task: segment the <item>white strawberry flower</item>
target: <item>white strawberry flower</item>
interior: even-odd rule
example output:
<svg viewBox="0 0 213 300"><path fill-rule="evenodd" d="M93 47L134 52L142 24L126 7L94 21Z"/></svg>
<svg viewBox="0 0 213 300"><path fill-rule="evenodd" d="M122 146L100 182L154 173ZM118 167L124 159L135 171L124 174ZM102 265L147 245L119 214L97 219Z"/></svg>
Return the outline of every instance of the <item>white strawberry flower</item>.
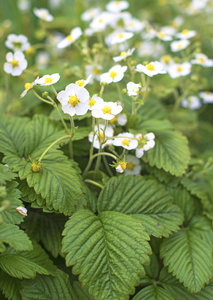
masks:
<svg viewBox="0 0 213 300"><path fill-rule="evenodd" d="M127 118L126 114L122 113L124 114L119 114L112 119L111 118L110 123L117 125L124 126L127 122Z"/></svg>
<svg viewBox="0 0 213 300"><path fill-rule="evenodd" d="M88 136L89 141L92 142L94 138L94 142L93 144L94 148L99 149L100 147L100 142L103 142L104 137L107 138L113 137L114 131L112 127L111 126L107 126L106 129L104 124L100 124L98 130L98 126L95 126L95 137L93 132L91 132ZM103 145L102 143L102 148L106 147L104 146L112 145L112 140L108 139ZM104 130L105 128L105 133L103 132Z"/></svg>
<svg viewBox="0 0 213 300"><path fill-rule="evenodd" d="M204 103L213 103L213 92L207 91L201 91L199 94L199 95L203 100Z"/></svg>
<svg viewBox="0 0 213 300"><path fill-rule="evenodd" d="M170 45L172 53L173 52L177 52L186 48L187 48L187 47L190 43L189 41L185 39L186 40L173 41Z"/></svg>
<svg viewBox="0 0 213 300"><path fill-rule="evenodd" d="M138 140L138 146L136 150L136 156L137 158L141 158L144 154L144 151L147 151L151 149L155 146L155 140L154 142L155 137L154 133L151 132L144 135L140 133L135 135L135 139L136 137Z"/></svg>
<svg viewBox="0 0 213 300"><path fill-rule="evenodd" d="M89 83L90 83L92 76L92 74L90 74L85 80L83 79L77 80L75 83L79 85L79 87L84 87Z"/></svg>
<svg viewBox="0 0 213 300"><path fill-rule="evenodd" d="M67 36L62 40L58 43L57 48L62 49L62 48L66 48L67 47L73 43L82 35L82 31L80 27L76 27L74 28L73 28L68 36Z"/></svg>
<svg viewBox="0 0 213 300"><path fill-rule="evenodd" d="M174 63L174 61L170 55L165 55L161 57L160 61L166 71L167 71L169 66Z"/></svg>
<svg viewBox="0 0 213 300"><path fill-rule="evenodd" d="M184 99L181 101L181 105L185 108L189 108L193 110L198 109L200 108L202 104L201 103L200 99L196 96L191 96L186 99Z"/></svg>
<svg viewBox="0 0 213 300"><path fill-rule="evenodd" d="M59 73L55 73L51 75L45 75L42 77L35 80L36 84L38 84L42 86L47 86L55 84L60 78L60 77Z"/></svg>
<svg viewBox="0 0 213 300"><path fill-rule="evenodd" d="M127 92L129 96L134 96L138 95L141 90L141 84L135 84L134 82L131 82L127 83Z"/></svg>
<svg viewBox="0 0 213 300"><path fill-rule="evenodd" d="M12 51L6 54L6 58L7 62L4 65L4 71L7 73L12 75L13 76L20 76L22 73L27 67L27 61L25 58L24 54L20 51L16 51L13 55Z"/></svg>
<svg viewBox="0 0 213 300"><path fill-rule="evenodd" d="M112 67L108 72L104 73L100 76L100 82L107 82L105 83L109 84L113 82L118 82L122 80L124 76L124 72L127 70L127 66L116 65Z"/></svg>
<svg viewBox="0 0 213 300"><path fill-rule="evenodd" d="M176 34L176 37L182 40L187 39L189 39L195 36L196 35L196 31L192 30L191 30L186 29L182 30L182 32Z"/></svg>
<svg viewBox="0 0 213 300"><path fill-rule="evenodd" d="M129 39L133 37L135 35L132 32L120 31L117 30L115 31L106 37L105 41L110 47L110 45L114 45L120 43L122 43Z"/></svg>
<svg viewBox="0 0 213 300"><path fill-rule="evenodd" d="M136 70L135 71L144 73L149 76L151 77L158 74L165 74L166 72L163 67L163 66L160 62L156 61L152 62L151 62L145 66L141 64L139 64L136 66Z"/></svg>
<svg viewBox="0 0 213 300"><path fill-rule="evenodd" d="M132 133L125 132L123 133L118 134L118 136L114 138L113 145L116 146L120 146L128 150L136 149L138 145L138 141L137 140Z"/></svg>
<svg viewBox="0 0 213 300"><path fill-rule="evenodd" d="M193 64L197 64L201 65L205 67L213 67L213 59L209 59L205 54L201 53L197 53L195 56L195 59L191 60L192 65Z"/></svg>
<svg viewBox="0 0 213 300"><path fill-rule="evenodd" d="M35 16L38 17L38 18L48 22L51 22L53 20L53 16L51 15L47 9L43 8L37 9L39 8L34 8L33 13L34 11Z"/></svg>
<svg viewBox="0 0 213 300"><path fill-rule="evenodd" d="M172 40L172 36L171 35L164 33L166 32L160 31L158 32L156 32L156 36L163 41L171 41Z"/></svg>
<svg viewBox="0 0 213 300"><path fill-rule="evenodd" d="M86 65L85 68L86 76L88 76L92 74L93 76L91 78L91 83L93 83L94 79L100 80L101 73L102 67L101 65L96 65L97 64L93 65Z"/></svg>
<svg viewBox="0 0 213 300"><path fill-rule="evenodd" d="M166 35L172 36L176 33L176 29L172 26L164 26L160 28L160 32L162 32Z"/></svg>
<svg viewBox="0 0 213 300"><path fill-rule="evenodd" d="M93 95L90 100L88 104L89 106L89 110L90 110L96 109L96 105L98 108L100 103L104 103L104 100L100 97L96 96L98 95Z"/></svg>
<svg viewBox="0 0 213 300"><path fill-rule="evenodd" d="M115 57L113 57L113 60L116 62L122 61L123 60L127 57L132 55L135 50L135 48L131 49L126 50L128 51L122 51L119 56Z"/></svg>
<svg viewBox="0 0 213 300"><path fill-rule="evenodd" d="M62 105L62 109L64 113L71 115L69 116L80 115L85 115L89 108L88 102L89 104L89 92L83 87L79 87L79 85L72 83L71 83L62 91L58 93L57 98Z"/></svg>
<svg viewBox="0 0 213 300"><path fill-rule="evenodd" d="M101 12L100 8L90 8L81 15L81 19L84 21L89 21L91 20L99 14L100 14L100 10Z"/></svg>
<svg viewBox="0 0 213 300"><path fill-rule="evenodd" d="M181 76L185 76L189 74L190 74L191 70L191 64L189 62L185 62L181 64L175 64L177 63L171 64L168 68L168 74L169 74L171 78L176 78Z"/></svg>
<svg viewBox="0 0 213 300"><path fill-rule="evenodd" d="M5 43L6 47L13 50L14 51L18 51L18 50L23 52L30 48L30 43L28 42L28 38L26 36L22 35L10 34L10 36L9 34Z"/></svg>
<svg viewBox="0 0 213 300"><path fill-rule="evenodd" d="M124 172L125 175L139 175L141 172L142 166L141 168L140 160L136 157L133 155L127 155L126 160L126 168Z"/></svg>
<svg viewBox="0 0 213 300"><path fill-rule="evenodd" d="M97 102L92 112L92 116L96 118L100 118L106 120L110 120L112 119L118 114L122 111L122 106L119 104L115 102L99 102L98 104Z"/></svg>
<svg viewBox="0 0 213 300"><path fill-rule="evenodd" d="M128 19L124 19L125 26L124 24L125 31L126 30L132 32L136 32L136 33L140 32L145 28L145 24L137 19L135 18L132 18Z"/></svg>
<svg viewBox="0 0 213 300"><path fill-rule="evenodd" d="M99 14L93 19L94 20L90 23L89 27L94 31L92 32L99 32L105 30L106 27L110 22L112 18L112 15L108 12L103 12Z"/></svg>
<svg viewBox="0 0 213 300"><path fill-rule="evenodd" d="M24 207L20 206L15 209L21 214L25 216L27 216L27 209Z"/></svg>
<svg viewBox="0 0 213 300"><path fill-rule="evenodd" d="M39 77L38 77L31 83L25 83L25 89L20 96L20 98L23 98L28 92L30 90L37 84L36 81Z"/></svg>
<svg viewBox="0 0 213 300"><path fill-rule="evenodd" d="M109 2L106 6L106 10L113 13L117 13L128 8L129 7L129 3L126 1L113 1Z"/></svg>

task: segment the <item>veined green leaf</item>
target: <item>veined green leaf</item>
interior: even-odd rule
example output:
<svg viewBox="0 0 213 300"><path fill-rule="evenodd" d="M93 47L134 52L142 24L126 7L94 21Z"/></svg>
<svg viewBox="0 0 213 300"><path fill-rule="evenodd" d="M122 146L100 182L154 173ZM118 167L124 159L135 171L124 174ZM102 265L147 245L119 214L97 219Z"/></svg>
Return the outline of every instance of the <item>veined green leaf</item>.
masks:
<svg viewBox="0 0 213 300"><path fill-rule="evenodd" d="M18 279L10 276L6 273L1 270L0 275L0 290L2 290L4 295L6 296L8 300L21 300L20 290L21 288L21 280Z"/></svg>
<svg viewBox="0 0 213 300"><path fill-rule="evenodd" d="M23 250L21 251L28 250L32 250L32 244L28 237L23 230L20 230L18 226L11 224L1 224L0 227L0 252L5 251L6 248L4 244L5 243L9 244L11 247L17 250Z"/></svg>
<svg viewBox="0 0 213 300"><path fill-rule="evenodd" d="M28 278L28 279L36 277L36 273L41 274L50 275L54 275L56 268L51 261L46 253L38 244L33 244L33 251L17 251L11 248L9 248L0 255L0 266L4 272L8 273L9 275L20 279L24 278Z"/></svg>
<svg viewBox="0 0 213 300"><path fill-rule="evenodd" d="M189 225L191 230L198 236L205 241L211 246L209 247L213 247L213 228L212 223L209 219L204 216L194 216Z"/></svg>
<svg viewBox="0 0 213 300"><path fill-rule="evenodd" d="M164 289L160 287L152 285L151 285L144 288L134 296L132 300L168 300L175 300L175 298L173 298L171 294Z"/></svg>
<svg viewBox="0 0 213 300"><path fill-rule="evenodd" d="M23 288L21 291L22 299L25 300L61 300L75 300L74 293L70 284L67 274L60 270L56 270L54 278L53 276L48 276L40 275L36 276L36 278L32 280L24 280L22 283Z"/></svg>
<svg viewBox="0 0 213 300"><path fill-rule="evenodd" d="M0 184L1 184L5 185L6 183L6 181L10 181L16 178L14 177L17 177L17 174L13 173L8 166L3 166L5 165L0 164Z"/></svg>
<svg viewBox="0 0 213 300"><path fill-rule="evenodd" d="M80 284L80 282L75 281L73 285L73 290L74 290L77 297L76 296L76 300L80 299L81 300L94 300L94 297L88 293L87 289Z"/></svg>
<svg viewBox="0 0 213 300"><path fill-rule="evenodd" d="M168 267L169 272L172 272L174 276L178 278L190 292L197 293L209 282L213 275L213 268L212 249L209 244L200 238L197 233L189 229L183 229L166 239L162 241L161 248L161 256L164 260L164 265Z"/></svg>
<svg viewBox="0 0 213 300"><path fill-rule="evenodd" d="M103 300L109 299L118 300L124 300L129 299L128 294L134 294L134 286L139 283L139 275L145 274L143 265L148 263L149 259L148 255L151 253L151 249L147 241L149 237L140 221L136 220L131 217L118 212L110 211L102 212L97 216L89 210L84 209L76 212L66 224L63 234L65 236L62 243L62 252L66 253L66 263L68 267L73 265L73 274L79 274L79 279L85 286L89 288L89 292L96 298Z"/></svg>
<svg viewBox="0 0 213 300"><path fill-rule="evenodd" d="M146 228L148 233L157 237L163 236L168 237L171 232L178 230L183 221L183 215L181 211L177 206L172 204L172 199L168 192L165 189L163 185L159 184L154 180L148 180L139 176L121 176L117 178L115 177L111 178L101 192L99 196L97 205L98 211L118 211L132 216L135 218L139 219Z"/></svg>

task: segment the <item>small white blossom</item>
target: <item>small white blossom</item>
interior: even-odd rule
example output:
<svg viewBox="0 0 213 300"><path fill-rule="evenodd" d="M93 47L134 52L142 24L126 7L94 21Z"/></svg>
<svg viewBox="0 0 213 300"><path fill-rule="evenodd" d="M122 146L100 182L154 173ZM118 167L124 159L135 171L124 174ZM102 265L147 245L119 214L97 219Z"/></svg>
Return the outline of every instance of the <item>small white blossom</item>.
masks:
<svg viewBox="0 0 213 300"><path fill-rule="evenodd" d="M151 132L144 135L139 133L134 136L138 139L138 146L136 150L136 156L137 158L141 158L144 154L144 151L147 151L151 149L155 146L155 140L154 142L155 137L154 133Z"/></svg>
<svg viewBox="0 0 213 300"><path fill-rule="evenodd" d="M45 69L48 65L50 61L50 56L48 52L46 51L41 51L36 55L35 62L36 60L36 65L38 68L42 70L43 69Z"/></svg>
<svg viewBox="0 0 213 300"><path fill-rule="evenodd" d="M91 78L91 82L89 83L93 83L94 79L100 80L101 73L102 67L101 65L86 65L85 68L86 76L88 76L92 74L93 76Z"/></svg>
<svg viewBox="0 0 213 300"><path fill-rule="evenodd" d="M103 12L101 13L95 17L91 23L90 23L89 27L95 32L99 32L105 30L106 27L110 22L112 18L112 15L110 13L106 12Z"/></svg>
<svg viewBox="0 0 213 300"><path fill-rule="evenodd" d="M199 53L195 55L195 59L191 60L192 65L193 64L197 64L201 65L205 67L213 67L213 59L209 59L206 55L202 53Z"/></svg>
<svg viewBox="0 0 213 300"><path fill-rule="evenodd" d="M191 70L191 64L189 62L185 62L181 64L175 64L177 63L171 64L168 68L168 74L169 74L171 78L176 78L181 76L185 76L189 74L190 74Z"/></svg>
<svg viewBox="0 0 213 300"><path fill-rule="evenodd" d="M176 29L172 26L164 26L160 28L160 32L164 33L166 35L172 36L176 33Z"/></svg>
<svg viewBox="0 0 213 300"><path fill-rule="evenodd" d="M142 64L138 64L136 67L136 71L141 73L142 72L151 77L158 74L165 74L166 72L163 67L161 63L157 61L153 61L155 62L150 62L148 65L144 66Z"/></svg>
<svg viewBox="0 0 213 300"><path fill-rule="evenodd" d="M123 114L119 114L109 121L113 124L120 125L120 126L124 126L127 122L127 118L126 114L122 113Z"/></svg>
<svg viewBox="0 0 213 300"><path fill-rule="evenodd" d="M113 1L109 2L106 6L107 11L114 13L116 13L126 9L129 7L129 3L126 1Z"/></svg>
<svg viewBox="0 0 213 300"><path fill-rule="evenodd" d="M55 73L51 75L45 75L42 77L35 80L36 84L38 84L42 86L47 86L57 83L60 78L60 77L59 73Z"/></svg>
<svg viewBox="0 0 213 300"><path fill-rule="evenodd" d="M38 77L31 83L26 83L25 85L25 89L20 96L20 98L23 98L28 92L30 90L37 84L36 81L39 77Z"/></svg>
<svg viewBox="0 0 213 300"><path fill-rule="evenodd" d="M141 90L141 84L135 84L134 82L131 82L127 83L127 92L129 96L134 96L138 95Z"/></svg>
<svg viewBox="0 0 213 300"><path fill-rule="evenodd" d="M200 99L196 96L191 96L186 99L184 99L181 101L181 105L185 108L189 108L193 110L198 109L201 107L201 103Z"/></svg>
<svg viewBox="0 0 213 300"><path fill-rule="evenodd" d="M203 100L204 103L213 103L213 92L207 91L203 91L199 93L199 95Z"/></svg>
<svg viewBox="0 0 213 300"><path fill-rule="evenodd" d="M174 62L174 61L170 55L165 55L161 57L160 61L166 71L168 71L169 66L175 63Z"/></svg>
<svg viewBox="0 0 213 300"><path fill-rule="evenodd" d="M92 76L92 74L90 74L85 80L83 79L78 80L75 82L78 86L79 84L79 87L84 87L89 83L90 83Z"/></svg>
<svg viewBox="0 0 213 300"><path fill-rule="evenodd" d="M89 21L91 20L99 14L100 14L100 10L101 12L100 8L90 8L81 15L81 19L84 21Z"/></svg>
<svg viewBox="0 0 213 300"><path fill-rule="evenodd" d="M164 31L158 31L160 32L156 32L156 36L160 39L164 41L171 41L172 40L172 36L163 32Z"/></svg>
<svg viewBox="0 0 213 300"><path fill-rule="evenodd" d="M124 172L125 175L139 175L141 172L142 166L141 168L140 160L136 157L133 155L127 155L126 160L126 168Z"/></svg>
<svg viewBox="0 0 213 300"><path fill-rule="evenodd" d="M189 39L195 36L196 35L196 31L192 30L191 30L186 29L182 30L182 32L176 34L176 37L182 40L187 39Z"/></svg>
<svg viewBox="0 0 213 300"><path fill-rule="evenodd" d="M96 103L94 109L92 109L92 116L96 118L101 118L105 120L110 120L112 119L118 114L122 111L122 107L120 104L113 102L98 102L100 103Z"/></svg>
<svg viewBox="0 0 213 300"><path fill-rule="evenodd" d="M57 98L62 105L62 109L65 113L71 115L69 116L80 115L85 115L89 108L88 102L89 104L89 94L87 90L83 87L79 87L77 84L71 83L62 91L58 93Z"/></svg>
<svg viewBox="0 0 213 300"><path fill-rule="evenodd" d="M104 103L104 100L100 97L96 96L98 95L93 95L90 100L88 104L89 106L89 110L90 110L96 109L96 105L98 108L100 103Z"/></svg>
<svg viewBox="0 0 213 300"><path fill-rule="evenodd" d="M127 70L127 66L116 65L112 67L108 72L104 73L100 76L100 81L103 82L107 82L105 83L109 84L113 82L118 82L122 80L124 76L124 72Z"/></svg>
<svg viewBox="0 0 213 300"><path fill-rule="evenodd" d="M62 48L66 48L67 47L73 43L82 35L82 31L80 27L76 27L74 28L73 28L68 36L58 43L57 48L62 49Z"/></svg>
<svg viewBox="0 0 213 300"><path fill-rule="evenodd" d="M20 206L15 209L21 214L25 216L27 216L27 209L21 206Z"/></svg>
<svg viewBox="0 0 213 300"><path fill-rule="evenodd" d="M14 54L11 52L7 53L6 58L7 62L4 65L4 71L7 73L12 75L13 76L18 76L22 74L23 70L25 70L27 67L27 61L25 58L24 54L20 51L16 51Z"/></svg>
<svg viewBox="0 0 213 300"><path fill-rule="evenodd" d="M187 48L187 46L191 43L187 40L181 40L179 41L173 41L170 45L172 53L173 52L177 52L186 48Z"/></svg>
<svg viewBox="0 0 213 300"><path fill-rule="evenodd" d="M126 19L124 20L125 24L125 30L138 33L139 32L140 32L145 28L145 24L138 20L139 19L132 18L130 19Z"/></svg>
<svg viewBox="0 0 213 300"><path fill-rule="evenodd" d="M22 51L26 51L30 47L30 43L28 42L28 38L26 36L22 35L10 34L10 36L9 34L5 43L6 47L13 50L14 51L19 51L17 50L24 52Z"/></svg>
<svg viewBox="0 0 213 300"><path fill-rule="evenodd" d="M105 40L106 44L110 46L113 45L120 43L122 43L129 39L133 37L134 34L132 32L118 31L114 31L114 32L107 36Z"/></svg>
<svg viewBox="0 0 213 300"><path fill-rule="evenodd" d="M119 56L115 57L113 57L113 60L116 62L122 61L123 60L127 57L132 55L132 54L135 50L135 48L131 49L126 50L128 51L122 51Z"/></svg>
<svg viewBox="0 0 213 300"><path fill-rule="evenodd" d="M94 148L99 149L100 147L100 142L104 142L103 141L105 135L105 138L108 138L113 137L114 131L112 127L111 126L107 126L106 129L104 124L100 124L99 126L99 130L98 131L98 126L95 126L95 137L93 132L91 132L88 136L89 141L92 142L94 138L94 142L93 144ZM112 145L112 140L107 140L103 145L102 143L102 148L106 147L104 146ZM103 133L104 129L105 127L105 134Z"/></svg>
<svg viewBox="0 0 213 300"><path fill-rule="evenodd" d="M123 133L118 134L118 136L114 138L113 145L116 146L120 146L128 150L136 149L138 145L138 141L137 140L132 133L125 132Z"/></svg>
<svg viewBox="0 0 213 300"><path fill-rule="evenodd" d="M53 16L51 15L47 9L43 8L37 9L39 8L35 8L33 11L36 17L38 17L38 18L48 22L51 22L53 20Z"/></svg>

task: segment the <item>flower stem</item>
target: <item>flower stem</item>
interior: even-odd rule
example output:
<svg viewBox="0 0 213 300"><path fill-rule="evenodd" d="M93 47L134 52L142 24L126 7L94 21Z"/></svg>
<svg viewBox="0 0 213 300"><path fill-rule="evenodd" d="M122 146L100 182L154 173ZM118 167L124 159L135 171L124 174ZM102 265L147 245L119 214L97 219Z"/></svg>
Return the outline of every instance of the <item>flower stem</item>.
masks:
<svg viewBox="0 0 213 300"><path fill-rule="evenodd" d="M116 86L119 94L119 98L122 104L123 100L122 93L120 88L119 83L116 83Z"/></svg>
<svg viewBox="0 0 213 300"><path fill-rule="evenodd" d="M102 189L105 187L100 184L94 181L89 179L85 179L84 182L89 183L90 183L101 188Z"/></svg>
<svg viewBox="0 0 213 300"><path fill-rule="evenodd" d="M46 100L37 94L37 93L33 88L32 90L34 94L35 94L37 98L44 102L48 104L53 105L53 103L49 101Z"/></svg>

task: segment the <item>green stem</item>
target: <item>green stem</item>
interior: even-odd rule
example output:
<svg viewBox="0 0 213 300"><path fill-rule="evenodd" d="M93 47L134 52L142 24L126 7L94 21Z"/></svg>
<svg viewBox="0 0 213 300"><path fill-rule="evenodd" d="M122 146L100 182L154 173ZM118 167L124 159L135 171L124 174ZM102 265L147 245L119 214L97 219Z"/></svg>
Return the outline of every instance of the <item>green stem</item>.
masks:
<svg viewBox="0 0 213 300"><path fill-rule="evenodd" d="M35 94L37 98L44 102L48 104L53 105L53 103L46 100L37 94L37 93L33 88L32 90L34 94Z"/></svg>
<svg viewBox="0 0 213 300"><path fill-rule="evenodd" d="M103 156L103 160L108 173L112 178L113 176L113 174L110 168L105 156Z"/></svg>
<svg viewBox="0 0 213 300"><path fill-rule="evenodd" d="M102 97L104 90L105 87L102 83L101 88L99 95L101 97Z"/></svg>
<svg viewBox="0 0 213 300"><path fill-rule="evenodd" d="M144 102L147 96L148 89L149 87L150 77L147 77L146 85L145 86L145 90L142 100ZM135 111L136 112L140 109L143 104L139 104Z"/></svg>
<svg viewBox="0 0 213 300"><path fill-rule="evenodd" d="M74 121L72 116L70 116L71 131L70 139L69 144L70 158L73 158L73 147L72 138L75 132L75 128Z"/></svg>
<svg viewBox="0 0 213 300"><path fill-rule="evenodd" d="M57 99L57 94L58 96L57 92L53 86L52 84L51 87Z"/></svg>
<svg viewBox="0 0 213 300"><path fill-rule="evenodd" d="M119 83L116 83L116 86L119 94L119 98L121 103L123 102L122 93L120 88Z"/></svg>
<svg viewBox="0 0 213 300"><path fill-rule="evenodd" d="M61 140L67 138L71 136L69 135L65 135L67 136L64 136L60 138L55 141L43 152L38 161L38 163L40 163L45 154L50 150L52 146L53 146Z"/></svg>
<svg viewBox="0 0 213 300"><path fill-rule="evenodd" d="M101 188L102 189L105 187L100 184L94 181L89 179L85 179L84 182L89 183L90 183Z"/></svg>

